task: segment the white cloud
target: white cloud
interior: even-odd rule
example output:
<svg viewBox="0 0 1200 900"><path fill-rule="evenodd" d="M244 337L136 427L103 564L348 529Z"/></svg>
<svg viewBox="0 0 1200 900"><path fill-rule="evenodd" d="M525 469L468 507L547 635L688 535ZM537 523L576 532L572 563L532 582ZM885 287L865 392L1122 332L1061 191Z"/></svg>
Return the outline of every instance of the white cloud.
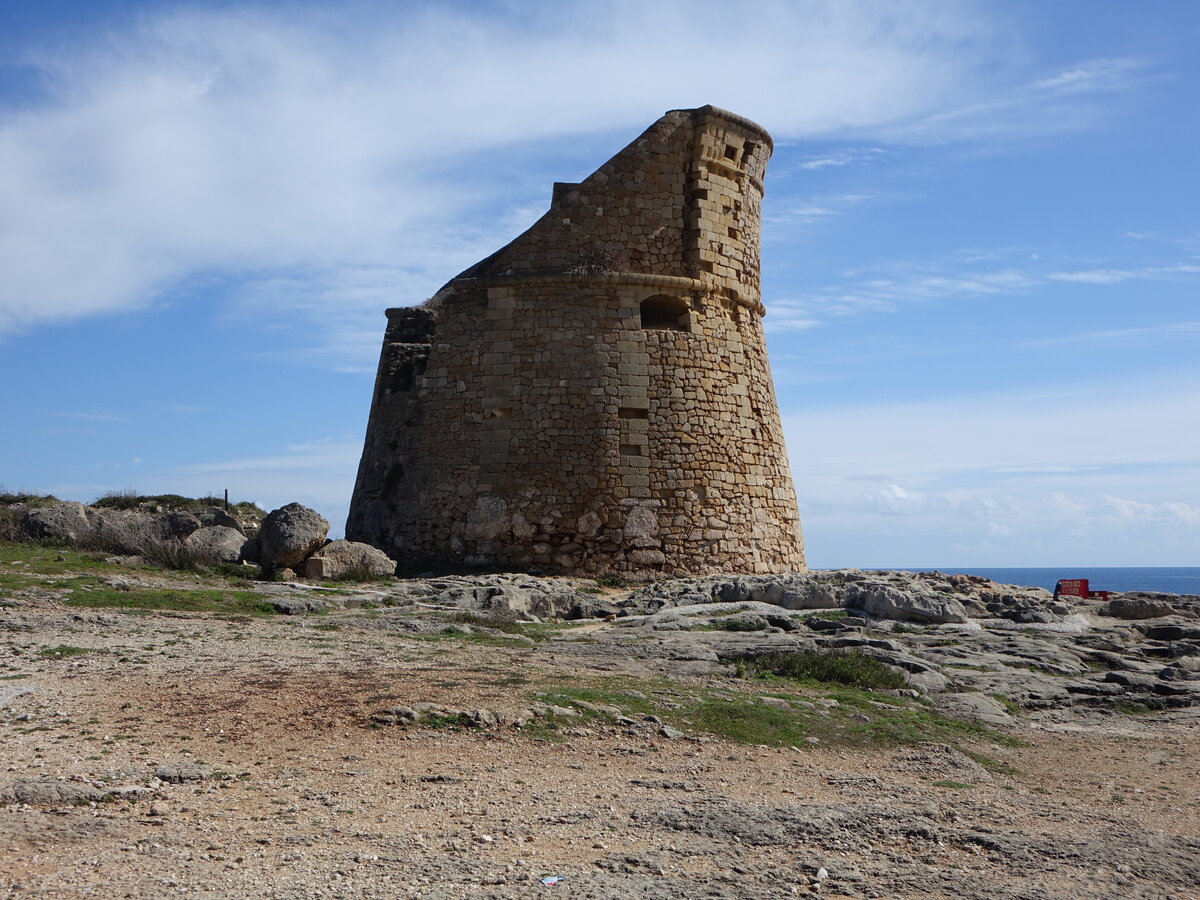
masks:
<svg viewBox="0 0 1200 900"><path fill-rule="evenodd" d="M835 151L818 156L807 157L797 164L796 168L800 170L809 171L827 168L837 168L875 161L887 152L882 148L874 147L861 149L855 148L848 148Z"/></svg>
<svg viewBox="0 0 1200 900"><path fill-rule="evenodd" d="M1115 340L1145 337L1187 337L1200 336L1200 322L1177 322L1150 326L1101 330L1060 337L1043 339L1027 342L1030 346L1039 345Z"/></svg>
<svg viewBox="0 0 1200 900"><path fill-rule="evenodd" d="M1007 49L982 3L762 2L753 16L729 15L725 4L677 1L652 4L597 2L542 6L532 18L501 7L467 14L452 7L358 4L351 16L316 4L185 11L149 16L127 33L83 36L76 45L41 50L20 61L50 74L51 99L0 119L0 271L0 334L87 315L135 309L217 284L248 307L301 317L328 339L333 359L372 357L379 327L364 325L366 308L418 301L433 286L511 237L540 205L550 179L578 177L588 171L540 172L532 199L511 159L563 139L605 134L603 158L616 131L630 138L664 109L712 102L760 119L782 139L878 129L880 125L921 117L987 85ZM327 308L337 288L360 285L336 310ZM817 200L800 218L824 215ZM756 89L745 91L747 65Z"/></svg>
<svg viewBox="0 0 1200 900"><path fill-rule="evenodd" d="M890 132L893 139L934 144L951 141L1011 139L1090 127L1111 110L1113 97L1128 91L1145 78L1145 62L1132 58L1102 58L1088 61L1015 87L1002 94L898 124Z"/></svg>
<svg viewBox="0 0 1200 900"><path fill-rule="evenodd" d="M1099 378L1052 390L1002 393L916 402L784 412L784 426L813 565L1036 565L1040 564L1181 565L1193 559L1200 533L1200 420L1181 411L1200 408L1200 371L1193 368L1123 379Z"/></svg>
<svg viewBox="0 0 1200 900"><path fill-rule="evenodd" d="M1052 273L1047 276L1050 280L1060 281L1093 284L1110 284L1119 283L1137 277L1135 272L1126 270L1102 269L1085 271Z"/></svg>

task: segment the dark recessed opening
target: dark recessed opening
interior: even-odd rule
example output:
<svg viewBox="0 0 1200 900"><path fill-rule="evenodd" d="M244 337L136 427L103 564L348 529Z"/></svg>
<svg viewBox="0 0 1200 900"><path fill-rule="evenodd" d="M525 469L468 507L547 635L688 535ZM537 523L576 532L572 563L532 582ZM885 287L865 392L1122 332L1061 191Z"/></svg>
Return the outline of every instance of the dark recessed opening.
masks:
<svg viewBox="0 0 1200 900"><path fill-rule="evenodd" d="M649 416L649 409L633 408L619 408L619 417L623 419L644 420L648 420Z"/></svg>
<svg viewBox="0 0 1200 900"><path fill-rule="evenodd" d="M725 158L733 160L737 159L738 153L737 148L733 145L726 145L724 152Z"/></svg>
<svg viewBox="0 0 1200 900"><path fill-rule="evenodd" d="M619 452L621 456L643 456L644 452L642 447L638 445L620 445Z"/></svg>
<svg viewBox="0 0 1200 900"><path fill-rule="evenodd" d="M650 330L663 330L690 331L688 320L690 310L686 301L681 298L664 295L655 295L642 301L640 308L642 328Z"/></svg>

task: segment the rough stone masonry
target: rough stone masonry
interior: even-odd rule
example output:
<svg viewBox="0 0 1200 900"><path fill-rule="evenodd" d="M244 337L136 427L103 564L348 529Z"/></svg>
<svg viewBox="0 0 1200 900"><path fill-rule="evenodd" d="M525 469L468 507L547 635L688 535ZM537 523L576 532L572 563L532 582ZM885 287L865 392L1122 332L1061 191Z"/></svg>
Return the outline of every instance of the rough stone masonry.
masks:
<svg viewBox="0 0 1200 900"><path fill-rule="evenodd" d="M423 306L390 309L364 447L346 530L347 538L372 544L407 566L470 565L548 572L629 575L804 571L801 529L763 337L759 263L762 180L773 142L760 126L730 112L707 106L669 112L581 184L555 183L550 210L524 234L453 279Z"/></svg>

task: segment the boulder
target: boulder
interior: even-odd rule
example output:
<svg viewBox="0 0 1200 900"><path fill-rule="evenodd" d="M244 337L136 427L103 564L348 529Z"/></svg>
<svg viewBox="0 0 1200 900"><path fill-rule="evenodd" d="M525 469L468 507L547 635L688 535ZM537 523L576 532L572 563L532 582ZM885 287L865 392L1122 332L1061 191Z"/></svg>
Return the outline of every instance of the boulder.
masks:
<svg viewBox="0 0 1200 900"><path fill-rule="evenodd" d="M237 518L232 515L222 508L217 507L212 510L212 525L221 526L234 529L245 535L246 531L244 527Z"/></svg>
<svg viewBox="0 0 1200 900"><path fill-rule="evenodd" d="M88 784L48 779L18 779L10 784L0 785L0 805L16 803L35 805L77 805L104 800L105 792Z"/></svg>
<svg viewBox="0 0 1200 900"><path fill-rule="evenodd" d="M371 578L395 575L396 563L381 551L365 543L343 540L334 540L317 550L300 565L299 572L303 577L334 579L351 577L360 578Z"/></svg>
<svg viewBox="0 0 1200 900"><path fill-rule="evenodd" d="M1134 594L1111 599L1097 610L1100 615L1129 620L1139 620L1172 615L1175 611L1174 607L1164 598L1168 595L1138 595Z"/></svg>
<svg viewBox="0 0 1200 900"><path fill-rule="evenodd" d="M316 512L298 503L292 503L270 512L263 521L258 535L261 563L268 570L288 568L294 569L324 543L330 527L328 521Z"/></svg>
<svg viewBox="0 0 1200 900"><path fill-rule="evenodd" d="M847 590L845 604L848 609L859 609L876 618L907 620L932 624L953 623L964 623L968 621L966 611L961 602L952 597L931 593L912 591L902 591L889 585L876 582L866 582L852 585Z"/></svg>
<svg viewBox="0 0 1200 900"><path fill-rule="evenodd" d="M53 506L31 509L24 514L21 521L22 532L32 539L41 540L50 539L72 543L88 532L90 527L85 508L81 502L63 502Z"/></svg>
<svg viewBox="0 0 1200 900"><path fill-rule="evenodd" d="M209 526L198 529L184 539L184 548L193 553L204 563L238 563L242 558L242 549L247 540L239 531L223 526Z"/></svg>
<svg viewBox="0 0 1200 900"><path fill-rule="evenodd" d="M172 510L158 517L157 526L160 533L165 539L183 540L201 528L201 522L195 515L184 510Z"/></svg>
<svg viewBox="0 0 1200 900"><path fill-rule="evenodd" d="M838 585L818 582L806 575L781 575L777 576L749 576L714 585L712 592L713 597L723 602L738 602L745 601L760 602L796 610L830 608L840 608L842 604L842 588Z"/></svg>

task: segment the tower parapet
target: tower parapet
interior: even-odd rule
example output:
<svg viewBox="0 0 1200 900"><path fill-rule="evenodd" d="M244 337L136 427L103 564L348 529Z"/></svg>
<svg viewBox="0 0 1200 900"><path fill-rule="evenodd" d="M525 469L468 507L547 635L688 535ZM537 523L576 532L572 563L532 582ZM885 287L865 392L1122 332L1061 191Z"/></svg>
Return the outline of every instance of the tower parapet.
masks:
<svg viewBox="0 0 1200 900"><path fill-rule="evenodd" d="M526 233L450 281L423 308L390 310L364 451L347 526L347 537L368 542L411 565L466 564L570 573L685 574L803 570L804 560L799 520L763 338L759 267L762 178L773 147L768 133L751 121L713 107L671 111L589 177L578 184L555 184L550 209Z"/></svg>

